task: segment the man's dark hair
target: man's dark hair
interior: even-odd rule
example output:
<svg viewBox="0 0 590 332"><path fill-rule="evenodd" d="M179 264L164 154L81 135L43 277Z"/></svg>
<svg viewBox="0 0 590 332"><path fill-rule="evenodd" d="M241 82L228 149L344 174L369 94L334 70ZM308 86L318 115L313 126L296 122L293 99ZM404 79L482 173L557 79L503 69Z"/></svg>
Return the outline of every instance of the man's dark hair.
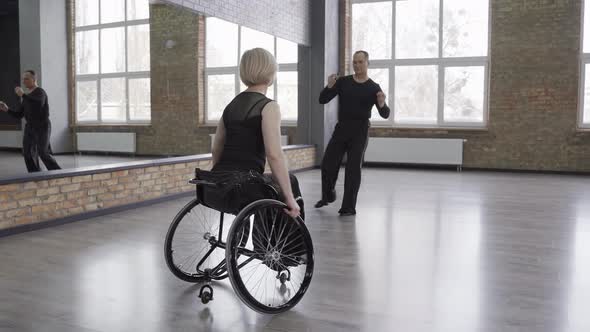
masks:
<svg viewBox="0 0 590 332"><path fill-rule="evenodd" d="M29 70L31 69L27 70L26 69L25 73L28 73L34 77L36 77L36 74L34 70Z"/></svg>
<svg viewBox="0 0 590 332"><path fill-rule="evenodd" d="M361 50L356 51L353 55L353 56L357 54L359 54L359 53L364 55L367 61L369 61L369 55L367 51Z"/></svg>

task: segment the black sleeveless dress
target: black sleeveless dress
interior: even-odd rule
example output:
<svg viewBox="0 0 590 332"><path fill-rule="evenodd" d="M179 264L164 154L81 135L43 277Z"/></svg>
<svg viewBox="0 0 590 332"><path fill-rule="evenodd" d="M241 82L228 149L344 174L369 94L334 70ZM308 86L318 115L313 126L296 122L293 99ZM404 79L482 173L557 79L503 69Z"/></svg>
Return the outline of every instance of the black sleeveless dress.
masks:
<svg viewBox="0 0 590 332"><path fill-rule="evenodd" d="M266 159L265 148L262 131L262 111L267 104L272 101L263 94L255 92L242 92L232 100L223 113L222 120L225 127L226 136L222 154L217 164L213 167L212 171L254 171L263 174L265 169ZM267 240L274 246L281 234L277 231L286 229L282 224L289 221L285 217L277 221L272 218L262 218L257 214L254 220L254 228L274 229ZM294 195L300 207L301 217L305 219L304 205L297 179L294 175L290 174L291 187ZM247 192L241 194L241 200L249 202L268 197L254 188L250 187ZM284 253L295 255L300 248L300 243L295 241L284 247ZM279 199L284 199L279 186L270 175L263 175L266 183L274 187L279 194ZM263 244L258 241L254 241L254 251L265 251ZM266 223L275 222L274 228L262 225ZM293 266L291 262L285 261L282 266ZM279 267L273 265L269 267L275 269Z"/></svg>
<svg viewBox="0 0 590 332"><path fill-rule="evenodd" d="M218 163L214 166L213 171L247 171L254 170L262 174L265 168L266 160L265 148L262 131L262 111L267 104L272 101L263 94L256 92L242 92L233 99L224 110L222 118L225 128L226 133L225 142L222 154Z"/></svg>

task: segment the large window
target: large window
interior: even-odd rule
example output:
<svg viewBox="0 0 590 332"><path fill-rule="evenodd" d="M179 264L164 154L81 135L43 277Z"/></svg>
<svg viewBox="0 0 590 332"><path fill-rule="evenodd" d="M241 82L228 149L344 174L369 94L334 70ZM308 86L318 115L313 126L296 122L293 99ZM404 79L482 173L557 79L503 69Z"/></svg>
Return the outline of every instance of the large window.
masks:
<svg viewBox="0 0 590 332"><path fill-rule="evenodd" d="M217 122L220 118L226 105L240 92L246 89L239 77L239 63L241 54L247 50L258 47L266 49L276 57L279 67L275 82L268 90L267 96L278 101L281 107L282 117L285 123L296 123L298 111L298 73L297 69L298 55L298 49L297 44L268 34L222 20L217 18L209 17L206 21L206 67L205 71L206 101L206 121L210 123Z"/></svg>
<svg viewBox="0 0 590 332"><path fill-rule="evenodd" d="M585 0L584 0L583 5L584 9L583 14L582 47L581 66L582 75L581 76L581 89L580 96L581 100L580 105L580 126L586 128L590 128L590 2Z"/></svg>
<svg viewBox="0 0 590 332"><path fill-rule="evenodd" d="M149 0L75 0L75 63L76 87L75 91L76 119L78 123L95 123L100 124L149 122L151 118L150 57Z"/></svg>
<svg viewBox="0 0 590 332"><path fill-rule="evenodd" d="M489 0L395 0L391 1L353 0L352 9L352 52L365 49L370 55L369 76L379 84L387 95L387 100L393 112L388 120L381 119L377 112L373 112L373 121L379 125L402 127L484 127L487 117Z"/></svg>

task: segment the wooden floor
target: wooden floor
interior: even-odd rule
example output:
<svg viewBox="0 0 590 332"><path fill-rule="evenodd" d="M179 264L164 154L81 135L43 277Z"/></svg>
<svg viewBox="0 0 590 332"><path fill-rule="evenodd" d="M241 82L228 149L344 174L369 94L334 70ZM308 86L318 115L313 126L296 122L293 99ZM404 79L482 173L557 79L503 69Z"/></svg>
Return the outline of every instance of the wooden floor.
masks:
<svg viewBox="0 0 590 332"><path fill-rule="evenodd" d="M43 230L0 239L0 331L298 331L387 331L420 332L424 331L555 332L590 331L590 181L587 177L498 173L365 169L356 217L339 218L336 204L317 211L311 207L320 194L319 171L298 174L307 203L308 222L316 250L316 268L310 289L300 304L290 312L276 316L258 315L237 300L228 280L215 285L215 301L203 306L197 299L198 287L176 279L167 269L163 257L163 240L170 220L189 198Z"/></svg>

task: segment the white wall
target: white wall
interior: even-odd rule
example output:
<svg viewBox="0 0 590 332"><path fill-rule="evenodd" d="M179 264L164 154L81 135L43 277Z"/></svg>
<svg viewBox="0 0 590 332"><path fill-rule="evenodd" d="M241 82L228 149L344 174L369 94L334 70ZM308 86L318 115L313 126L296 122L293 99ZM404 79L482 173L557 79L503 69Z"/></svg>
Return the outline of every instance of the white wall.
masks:
<svg viewBox="0 0 590 332"><path fill-rule="evenodd" d="M69 131L68 102L69 95L68 84L68 67L66 1L62 0L40 0L40 13L42 13L40 18L41 34L40 40L41 44L41 65L42 81L43 87L47 92L50 103L50 117L52 124L52 131L51 140L53 152L57 153L73 151L72 137Z"/></svg>
<svg viewBox="0 0 590 332"><path fill-rule="evenodd" d="M33 69L37 72L40 86L45 89L48 95L50 110L50 118L52 125L51 143L53 152L58 153L73 151L72 144L72 139L68 129L68 124L67 41L66 0L19 0L19 30L21 61L21 70ZM7 132L6 142L13 141L19 139L18 132Z"/></svg>

